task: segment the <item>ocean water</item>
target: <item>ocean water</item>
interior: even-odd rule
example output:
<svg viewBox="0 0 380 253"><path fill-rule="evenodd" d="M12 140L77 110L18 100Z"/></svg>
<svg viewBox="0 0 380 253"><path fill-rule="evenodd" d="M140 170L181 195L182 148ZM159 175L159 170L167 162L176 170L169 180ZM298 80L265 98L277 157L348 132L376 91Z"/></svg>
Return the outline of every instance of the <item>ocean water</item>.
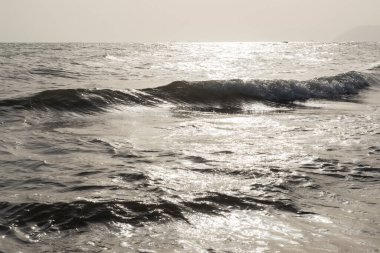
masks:
<svg viewBox="0 0 380 253"><path fill-rule="evenodd" d="M0 252L290 252L380 252L380 43L215 43L93 44L70 43L66 44L0 44Z"/></svg>

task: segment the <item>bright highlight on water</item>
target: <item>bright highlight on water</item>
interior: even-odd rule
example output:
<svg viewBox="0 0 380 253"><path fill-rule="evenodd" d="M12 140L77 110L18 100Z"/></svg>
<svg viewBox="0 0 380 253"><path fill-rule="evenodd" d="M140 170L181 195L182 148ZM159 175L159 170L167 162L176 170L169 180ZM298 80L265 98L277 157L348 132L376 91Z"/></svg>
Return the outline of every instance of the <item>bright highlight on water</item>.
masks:
<svg viewBox="0 0 380 253"><path fill-rule="evenodd" d="M340 252L376 252L379 248L380 103L380 43L210 43L104 44L69 43L65 44L0 44L0 191L0 252Z"/></svg>

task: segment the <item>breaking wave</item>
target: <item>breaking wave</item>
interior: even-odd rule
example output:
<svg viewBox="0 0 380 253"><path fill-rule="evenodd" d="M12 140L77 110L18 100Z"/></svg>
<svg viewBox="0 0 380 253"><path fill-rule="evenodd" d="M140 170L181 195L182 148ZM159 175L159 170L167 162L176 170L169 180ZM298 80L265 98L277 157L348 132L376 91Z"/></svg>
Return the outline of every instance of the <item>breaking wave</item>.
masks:
<svg viewBox="0 0 380 253"><path fill-rule="evenodd" d="M379 70L380 70L380 62L376 62L372 64L371 64L370 68L368 70L372 71Z"/></svg>
<svg viewBox="0 0 380 253"><path fill-rule="evenodd" d="M278 103L290 103L296 101L303 101L309 99L339 99L345 96L357 94L360 90L369 86L369 80L362 74L358 72L349 72L330 77L325 77L317 78L305 81L287 80L252 80L246 81L238 79L234 80L186 82L187 81L177 81L165 86L160 87L153 89L148 89L144 91L163 99L193 103L201 102L202 103L226 101L227 100L251 100L268 101Z"/></svg>
<svg viewBox="0 0 380 253"><path fill-rule="evenodd" d="M125 62L126 60L122 58L108 54L107 52L104 56L104 58L112 61Z"/></svg>
<svg viewBox="0 0 380 253"><path fill-rule="evenodd" d="M374 79L368 74L353 71L334 76L317 78L304 81L290 80L242 80L238 79L230 80L215 80L188 82L186 81L176 81L167 85L158 87L138 90L84 89L67 89L47 90L33 95L29 97L4 100L0 101L0 106L10 106L15 108L30 109L50 109L89 112L103 111L109 106L121 104L122 105L139 105L152 106L166 102L183 105L191 104L225 104L231 102L265 101L274 103L287 104L297 101L304 101L310 99L326 99L331 100L342 99L348 96L355 95L361 90L370 86Z"/></svg>

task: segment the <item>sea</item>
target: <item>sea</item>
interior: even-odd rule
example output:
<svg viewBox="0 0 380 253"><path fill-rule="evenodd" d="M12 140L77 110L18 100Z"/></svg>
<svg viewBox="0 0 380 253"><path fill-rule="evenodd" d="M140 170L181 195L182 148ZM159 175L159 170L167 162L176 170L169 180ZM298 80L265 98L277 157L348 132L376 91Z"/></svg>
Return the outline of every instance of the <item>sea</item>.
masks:
<svg viewBox="0 0 380 253"><path fill-rule="evenodd" d="M55 252L133 252L139 253L202 252L206 253L259 252L380 252L380 42L360 42L324 43L314 42L198 43L173 42L169 43L4 43L0 44L0 253Z"/></svg>

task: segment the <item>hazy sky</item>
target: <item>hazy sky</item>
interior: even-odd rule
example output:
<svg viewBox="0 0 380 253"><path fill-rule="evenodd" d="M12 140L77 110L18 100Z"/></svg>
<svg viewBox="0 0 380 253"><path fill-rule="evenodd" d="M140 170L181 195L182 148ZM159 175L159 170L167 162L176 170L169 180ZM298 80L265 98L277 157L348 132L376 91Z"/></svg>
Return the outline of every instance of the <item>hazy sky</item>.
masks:
<svg viewBox="0 0 380 253"><path fill-rule="evenodd" d="M339 36L350 29L363 25L380 25L380 0L0 0L0 41L47 42L85 41L98 42L160 41L271 41L294 40L318 40L329 41Z"/></svg>

